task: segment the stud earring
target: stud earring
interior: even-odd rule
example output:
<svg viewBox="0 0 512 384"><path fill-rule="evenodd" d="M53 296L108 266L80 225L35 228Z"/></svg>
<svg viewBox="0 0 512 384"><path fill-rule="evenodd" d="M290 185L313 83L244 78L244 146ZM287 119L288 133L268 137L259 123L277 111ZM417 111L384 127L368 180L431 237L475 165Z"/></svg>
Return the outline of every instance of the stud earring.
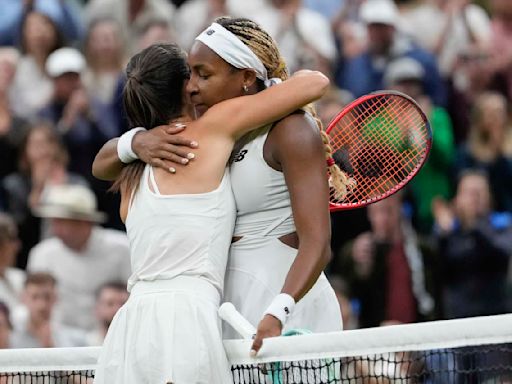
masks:
<svg viewBox="0 0 512 384"><path fill-rule="evenodd" d="M244 85L243 88L243 89L246 94L249 90L247 85Z"/></svg>

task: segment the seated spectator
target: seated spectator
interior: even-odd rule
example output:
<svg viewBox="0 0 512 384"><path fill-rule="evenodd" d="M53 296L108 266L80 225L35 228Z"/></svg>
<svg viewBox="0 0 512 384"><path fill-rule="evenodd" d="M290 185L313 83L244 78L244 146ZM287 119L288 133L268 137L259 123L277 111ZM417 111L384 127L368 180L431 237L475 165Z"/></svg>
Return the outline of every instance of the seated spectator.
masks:
<svg viewBox="0 0 512 384"><path fill-rule="evenodd" d="M46 71L52 80L54 91L51 102L39 112L39 116L52 122L58 129L69 152L73 154L70 160L69 169L92 180L91 171L93 159L104 142L117 134L111 113L111 109L88 95L83 86L80 75L85 68L85 60L79 51L72 48L61 48L50 55L46 63Z"/></svg>
<svg viewBox="0 0 512 384"><path fill-rule="evenodd" d="M118 21L123 33L123 38L127 45L127 51L128 55L135 54L137 48L136 43L140 38L148 21L158 19L164 21L169 25L173 26L173 19L175 11L173 4L166 0L90 0L86 7L87 18L89 22L102 18L112 18Z"/></svg>
<svg viewBox="0 0 512 384"><path fill-rule="evenodd" d="M55 304L58 300L55 277L47 273L33 273L27 275L22 295L22 299L28 310L28 319L22 324L16 324L11 340L12 348L40 348L63 347L74 347L85 346L85 332L65 326L59 323L53 316ZM76 315L81 316L78 312Z"/></svg>
<svg viewBox="0 0 512 384"><path fill-rule="evenodd" d="M512 127L509 120L507 101L503 95L493 92L485 92L476 99L472 116L469 136L467 142L459 147L457 151L455 166L455 172L457 176L466 169L475 168L484 170L489 178L495 210L512 212Z"/></svg>
<svg viewBox="0 0 512 384"><path fill-rule="evenodd" d="M11 105L16 115L27 118L31 118L35 116L40 109L50 101L53 91L53 85L45 70L45 64L48 57L53 51L63 46L63 37L55 21L50 14L36 10L31 10L25 14L21 26L21 41L20 41L22 56L18 64L11 95Z"/></svg>
<svg viewBox="0 0 512 384"><path fill-rule="evenodd" d="M8 306L4 303L0 301L0 349L6 349L11 348L11 340L12 324L10 318L10 311ZM7 383L7 381L4 382Z"/></svg>
<svg viewBox="0 0 512 384"><path fill-rule="evenodd" d="M124 43L120 27L116 20L112 19L98 19L91 23L85 40L84 49L87 65L82 76L84 85L89 95L100 102L110 106L113 102L115 87L119 77L122 74L124 62Z"/></svg>
<svg viewBox="0 0 512 384"><path fill-rule="evenodd" d="M25 278L25 274L23 270L14 267L17 254L20 248L20 242L18 238L16 225L13 219L6 214L0 213L0 302L4 303L12 311L16 312L22 316L21 299L21 294Z"/></svg>
<svg viewBox="0 0 512 384"><path fill-rule="evenodd" d="M54 237L42 241L31 250L27 267L29 272L44 271L51 273L58 281L60 298L57 310L60 320L67 325L89 330L94 329L94 305L96 292L104 283L114 280L127 281L130 271L129 245L125 233L103 228L98 225L106 219L105 215L97 210L96 196L87 188L79 185L62 185L49 188L44 201L37 210L37 216L51 219L51 225Z"/></svg>
<svg viewBox="0 0 512 384"><path fill-rule="evenodd" d="M431 318L435 316L433 295L429 291L435 292L434 282L436 277L431 275L435 272L432 252L419 241L412 227L402 213L402 195L398 193L371 205L367 209L372 231L361 234L348 244L338 257L340 265L339 272L346 280L352 295L360 302L359 323L361 327L373 327L389 322L409 323Z"/></svg>
<svg viewBox="0 0 512 384"><path fill-rule="evenodd" d="M331 73L336 54L336 48L333 34L331 30L329 21L320 14L305 7L300 0L270 0L271 7L267 7L250 17L272 35L280 47L283 56L291 72L304 68L320 70L327 74Z"/></svg>
<svg viewBox="0 0 512 384"><path fill-rule="evenodd" d="M19 54L17 50L13 48L0 48L0 179L15 171L17 167L16 160L18 155L17 151L26 128L26 121L15 115L12 110L9 98L19 58Z"/></svg>
<svg viewBox="0 0 512 384"><path fill-rule="evenodd" d="M431 234L433 222L431 207L432 200L438 196L447 199L452 197L452 184L450 170L453 164L455 148L451 122L450 118L445 109L432 103L431 99L426 95L424 85L425 73L420 63L410 57L405 57L392 61L389 65L384 76L385 87L405 93L417 101L420 105L428 118L435 138L427 161L409 185L415 208L415 224L420 231L426 234Z"/></svg>
<svg viewBox="0 0 512 384"><path fill-rule="evenodd" d="M336 294L339 303L343 321L343 329L346 330L354 329L358 328L358 310L357 306L356 301L351 298L348 285L342 277L338 275L329 275L328 278L330 283Z"/></svg>
<svg viewBox="0 0 512 384"><path fill-rule="evenodd" d="M102 345L110 325L115 315L128 299L129 295L126 282L118 281L112 281L104 284L100 287L96 295L95 311L96 323L96 328L88 333L87 342L89 346L98 346Z"/></svg>
<svg viewBox="0 0 512 384"><path fill-rule="evenodd" d="M448 319L465 317L501 314L509 311L506 294L508 269L512 247L512 216L508 213L494 213L491 207L492 197L488 178L482 171L468 170L461 175L453 201L449 204L440 199L435 201L433 207L436 224L436 237L438 244L439 258L442 264L443 278L443 307L444 317Z"/></svg>
<svg viewBox="0 0 512 384"><path fill-rule="evenodd" d="M356 97L384 88L383 77L389 62L397 58L405 56L413 58L419 62L425 71L425 92L432 100L435 105L444 106L446 102L444 85L439 74L436 61L434 56L418 46L408 38L397 30L399 19L397 7L391 0L368 0L360 7L360 17L367 27L367 49L359 55L340 63L337 73L336 80L338 86L348 90Z"/></svg>
<svg viewBox="0 0 512 384"><path fill-rule="evenodd" d="M8 175L3 181L2 185L5 192L7 211L11 213L18 226L22 248L18 260L19 268L25 268L27 258L29 250L40 241L41 233L41 224L39 219L33 216L32 210L38 206L45 187L56 184L71 183L88 184L82 176L67 172L67 153L63 147L59 137L52 126L41 122L33 125L26 134L21 143L19 161L19 171Z"/></svg>
<svg viewBox="0 0 512 384"><path fill-rule="evenodd" d="M172 28L167 22L159 19L149 21L144 29L142 34L137 43L138 50L142 50L154 44L168 43L172 43L175 39L173 35Z"/></svg>
<svg viewBox="0 0 512 384"><path fill-rule="evenodd" d="M501 84L504 88L504 93L507 97L508 101L512 101L512 44L510 43L512 38L512 3L508 0L490 0L492 20L491 23L492 34L491 39L492 65L493 69L501 80Z"/></svg>

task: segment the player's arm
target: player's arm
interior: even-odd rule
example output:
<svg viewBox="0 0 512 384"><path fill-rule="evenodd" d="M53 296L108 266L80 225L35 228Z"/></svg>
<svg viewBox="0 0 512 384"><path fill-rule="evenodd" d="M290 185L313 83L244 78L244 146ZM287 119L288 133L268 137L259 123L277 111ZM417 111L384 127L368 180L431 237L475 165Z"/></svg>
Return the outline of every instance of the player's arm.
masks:
<svg viewBox="0 0 512 384"><path fill-rule="evenodd" d="M290 195L293 214L299 242L298 253L287 275L281 292L291 296L296 303L311 289L330 260L331 256L330 239L331 231L328 205L329 193L324 147L318 129L312 121L301 115L291 115L275 126L272 133L275 143L274 158L281 166ZM258 351L262 344L263 338L280 335L282 327L281 321L272 315L266 314L259 325L252 349Z"/></svg>
<svg viewBox="0 0 512 384"><path fill-rule="evenodd" d="M138 158L144 162L150 164L155 167L160 167L169 170L176 164L186 165L191 157L190 152L190 148L197 148L198 144L191 140L176 135L184 130L185 126L180 127L170 126L160 126L149 130L137 132L133 138L131 144L131 148ZM96 156L92 168L92 173L96 178L104 180L115 180L119 175L125 164L118 158L118 137L108 141L100 150Z"/></svg>
<svg viewBox="0 0 512 384"><path fill-rule="evenodd" d="M214 126L219 134L227 134L236 139L256 128L278 120L284 117L305 105L319 99L326 92L329 85L329 79L320 72L316 71L303 70L296 73L289 79L253 95L238 97L224 101L210 108L199 120L209 127Z"/></svg>

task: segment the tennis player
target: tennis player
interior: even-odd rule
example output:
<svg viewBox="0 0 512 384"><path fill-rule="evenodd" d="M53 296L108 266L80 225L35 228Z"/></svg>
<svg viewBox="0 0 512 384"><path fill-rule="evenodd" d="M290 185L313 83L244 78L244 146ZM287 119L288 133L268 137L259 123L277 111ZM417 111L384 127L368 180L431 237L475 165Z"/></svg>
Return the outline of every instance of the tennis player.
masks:
<svg viewBox="0 0 512 384"><path fill-rule="evenodd" d="M330 221L328 209L328 187L326 171L326 156L333 183L343 194L346 180L330 157L330 148L325 135L320 136L317 124L311 116L302 111L298 111L239 140L231 163L233 186L237 207L237 220L228 265L224 300L233 302L245 317L259 329L252 348L259 350L263 338L280 335L283 329L304 328L317 332L337 331L342 329L341 315L335 294L322 272L330 258ZM242 95L256 94L270 83L269 78L286 79L288 75L286 66L273 39L253 21L239 18L220 18L198 37L189 54L189 62L192 72L187 89L199 115L220 101ZM135 137L133 147L142 160L168 170L170 165L161 158L176 159L175 154L185 157L188 150L176 149L172 144L181 144L183 139L175 141L161 128L146 133L142 132ZM95 160L94 171L98 177L108 179L117 174L122 167L116 148L122 153L124 145L115 139L105 145ZM248 83L233 83L229 73L240 73L252 80ZM229 328L225 328L225 339L238 336Z"/></svg>
<svg viewBox="0 0 512 384"><path fill-rule="evenodd" d="M154 126L185 123L192 138L207 144L197 150L197 160L184 172L174 175L138 161L124 168L114 186L121 191L121 217L125 221L130 242L132 273L127 286L131 294L127 302L117 313L108 331L99 359L95 384L190 383L231 383L230 371L221 340L220 323L217 313L223 286L228 252L235 222L235 207L227 163L236 140L251 129L281 118L299 107L320 97L328 87L329 79L317 72L305 71L294 76L288 81L252 96L236 98L218 104L196 121L192 119L185 89L189 76L185 53L175 45L154 45L133 56L127 67L127 79L123 100L130 124L134 126ZM250 81L241 71L230 75L233 82L244 84Z"/></svg>

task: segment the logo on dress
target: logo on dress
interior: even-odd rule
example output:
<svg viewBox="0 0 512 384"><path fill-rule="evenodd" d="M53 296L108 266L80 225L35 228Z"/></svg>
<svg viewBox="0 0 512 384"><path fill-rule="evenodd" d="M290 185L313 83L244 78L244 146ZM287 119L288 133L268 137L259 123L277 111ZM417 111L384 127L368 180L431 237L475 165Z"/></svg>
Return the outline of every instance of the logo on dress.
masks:
<svg viewBox="0 0 512 384"><path fill-rule="evenodd" d="M234 162L239 162L243 160L244 160L245 156L248 152L248 150L244 150L246 149L239 151L234 157Z"/></svg>
<svg viewBox="0 0 512 384"><path fill-rule="evenodd" d="M213 34L214 32L215 34L215 30L211 29L210 29L206 31L206 34L209 36Z"/></svg>
<svg viewBox="0 0 512 384"><path fill-rule="evenodd" d="M291 314L290 313L289 308L288 307L284 307L284 310L287 315Z"/></svg>

